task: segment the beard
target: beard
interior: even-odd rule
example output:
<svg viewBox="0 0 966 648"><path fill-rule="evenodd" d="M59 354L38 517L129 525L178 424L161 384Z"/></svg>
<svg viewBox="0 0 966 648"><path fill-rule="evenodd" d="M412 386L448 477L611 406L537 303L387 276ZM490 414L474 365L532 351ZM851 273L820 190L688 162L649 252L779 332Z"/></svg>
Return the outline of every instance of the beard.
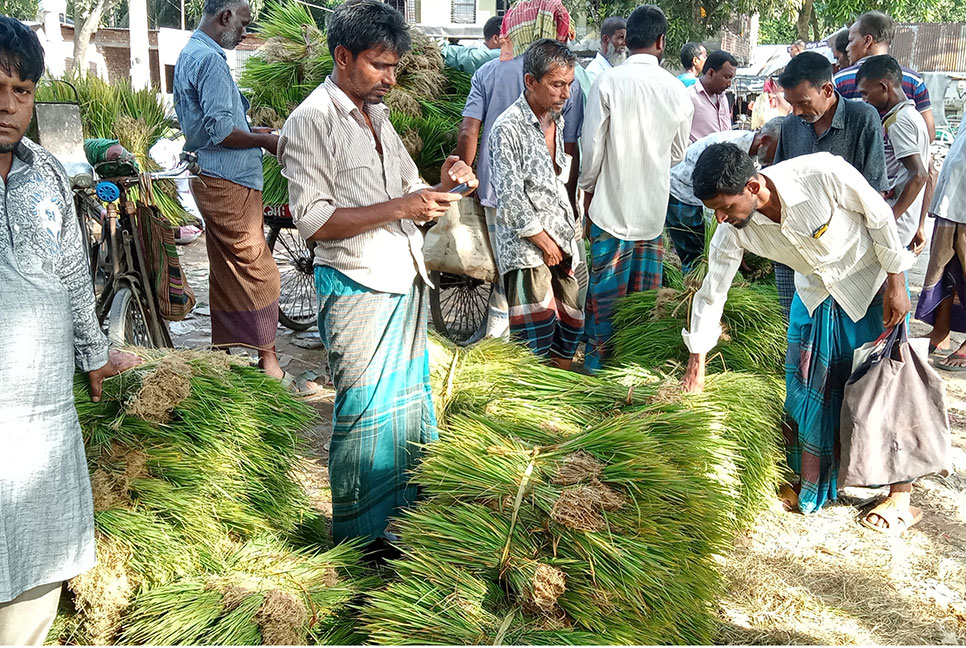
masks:
<svg viewBox="0 0 966 648"><path fill-rule="evenodd" d="M822 118L823 114L816 114L818 115L801 116L800 119L807 124L814 124Z"/></svg>
<svg viewBox="0 0 966 648"><path fill-rule="evenodd" d="M609 43L604 54L605 57L610 64L615 67L621 64L627 57L628 52L626 48L619 50L617 50L613 43Z"/></svg>
<svg viewBox="0 0 966 648"><path fill-rule="evenodd" d="M219 40L218 44L224 49L231 50L235 48L241 41L241 35L240 30L233 30L233 31L224 33Z"/></svg>
<svg viewBox="0 0 966 648"><path fill-rule="evenodd" d="M555 110L551 109L548 113L548 114L551 119L551 120L556 121L560 119L562 115L562 112L560 111Z"/></svg>
<svg viewBox="0 0 966 648"><path fill-rule="evenodd" d="M0 142L0 154L5 154L13 152L17 147L21 143L22 137L12 142Z"/></svg>

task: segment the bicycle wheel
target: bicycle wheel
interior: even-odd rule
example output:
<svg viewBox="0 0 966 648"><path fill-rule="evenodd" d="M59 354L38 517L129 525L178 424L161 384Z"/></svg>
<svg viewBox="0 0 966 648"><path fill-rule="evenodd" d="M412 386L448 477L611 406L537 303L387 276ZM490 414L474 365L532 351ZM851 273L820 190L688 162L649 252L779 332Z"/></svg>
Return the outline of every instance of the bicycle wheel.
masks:
<svg viewBox="0 0 966 648"><path fill-rule="evenodd" d="M152 338L141 296L134 293L131 288L126 286L120 288L114 295L108 317L108 339L112 346L125 345L133 345L147 347L157 347Z"/></svg>
<svg viewBox="0 0 966 648"><path fill-rule="evenodd" d="M314 244L303 241L296 229L273 224L269 229L266 239L269 248L272 252L280 275L279 320L287 328L297 331L304 331L317 323L318 303L315 285L313 264Z"/></svg>
<svg viewBox="0 0 966 648"><path fill-rule="evenodd" d="M488 304L492 287L490 283L464 276L433 271L430 277L435 287L430 292L430 309L434 328L450 340L458 344L468 344L481 338L484 332L488 313Z"/></svg>

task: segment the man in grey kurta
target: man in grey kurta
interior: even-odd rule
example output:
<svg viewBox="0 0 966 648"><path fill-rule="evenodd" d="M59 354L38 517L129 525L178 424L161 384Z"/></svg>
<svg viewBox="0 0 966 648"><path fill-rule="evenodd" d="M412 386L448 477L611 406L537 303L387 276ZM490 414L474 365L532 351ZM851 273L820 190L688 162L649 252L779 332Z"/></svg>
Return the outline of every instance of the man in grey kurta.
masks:
<svg viewBox="0 0 966 648"><path fill-rule="evenodd" d="M95 562L92 498L81 432L74 404L72 387L75 367L90 373L92 396L99 400L102 380L131 360L112 353L95 317L93 292L69 185L62 167L46 150L22 137L31 119L36 83L43 71L43 52L36 35L17 20L0 16L0 242L0 433L0 644L41 644L55 616L62 582L90 568Z"/></svg>

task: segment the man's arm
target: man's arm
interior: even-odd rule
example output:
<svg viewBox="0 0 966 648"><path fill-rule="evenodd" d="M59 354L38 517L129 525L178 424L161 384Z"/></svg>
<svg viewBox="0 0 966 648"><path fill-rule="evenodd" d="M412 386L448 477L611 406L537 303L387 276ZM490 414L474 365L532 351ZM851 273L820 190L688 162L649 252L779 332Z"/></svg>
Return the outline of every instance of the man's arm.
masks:
<svg viewBox="0 0 966 648"><path fill-rule="evenodd" d="M473 165L475 161L477 153L480 131L482 124L481 120L471 117L464 117L459 128L457 143L453 154L457 156L468 165Z"/></svg>
<svg viewBox="0 0 966 648"><path fill-rule="evenodd" d="M601 91L602 77L593 84L584 109L584 120L581 138L581 156L583 164L579 174L578 186L586 192L593 193L601 170L607 137L609 129L609 108L606 91Z"/></svg>
<svg viewBox="0 0 966 648"><path fill-rule="evenodd" d="M679 123L677 131L671 145L671 159L670 166L672 167L680 163L685 159L688 147L691 143L690 134L693 118L694 107L690 100L681 103L682 108L687 114L686 118Z"/></svg>
<svg viewBox="0 0 966 648"><path fill-rule="evenodd" d="M487 100L488 95L481 75L478 70L472 76L470 92L467 97L463 112L463 119L459 130L457 144L453 154L457 156L468 165L472 166L476 158L482 122L486 115L488 101Z"/></svg>
<svg viewBox="0 0 966 648"><path fill-rule="evenodd" d="M907 171L909 175L907 183L892 208L895 219L898 220L911 206L915 201L921 189L925 186L928 174L918 152L903 157L899 160Z"/></svg>
<svg viewBox="0 0 966 648"><path fill-rule="evenodd" d="M692 300L690 322L690 331L681 331L684 341L690 352L689 362L683 381L685 392L701 392L704 386L705 366L706 355L716 345L721 333L720 323L728 292L734 277L740 267L743 251L733 227L719 224L714 233L709 249L708 272L700 288Z"/></svg>
<svg viewBox="0 0 966 648"><path fill-rule="evenodd" d="M253 133L249 129L236 127L235 120L231 104L231 98L238 94L238 89L231 77L229 68L223 60L213 56L208 58L204 64L198 66L198 75L196 86L203 115L202 124L214 144L236 149L264 148L274 155L277 151L278 136L269 134Z"/></svg>
<svg viewBox="0 0 966 648"><path fill-rule="evenodd" d="M567 192L575 217L579 214L576 197L578 179L580 167L580 151L578 143L583 125L584 118L585 98L578 81L576 79L571 85L571 95L563 111L564 121L564 150L572 159L569 175L565 184Z"/></svg>
<svg viewBox="0 0 966 648"><path fill-rule="evenodd" d="M901 244L892 210L878 191L851 165L842 159L831 157L827 165L822 170L822 175L830 197L842 208L861 214L866 228L873 242L876 255L886 272L902 272L912 266L914 258Z"/></svg>

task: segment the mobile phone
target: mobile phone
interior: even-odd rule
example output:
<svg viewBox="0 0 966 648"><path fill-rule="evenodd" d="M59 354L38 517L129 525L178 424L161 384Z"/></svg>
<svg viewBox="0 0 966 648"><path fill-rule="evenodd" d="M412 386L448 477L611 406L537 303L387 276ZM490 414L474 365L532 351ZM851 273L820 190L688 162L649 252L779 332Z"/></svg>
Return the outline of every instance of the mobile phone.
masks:
<svg viewBox="0 0 966 648"><path fill-rule="evenodd" d="M471 193L474 189L467 184L469 183L462 183L447 191L450 193L465 195Z"/></svg>

